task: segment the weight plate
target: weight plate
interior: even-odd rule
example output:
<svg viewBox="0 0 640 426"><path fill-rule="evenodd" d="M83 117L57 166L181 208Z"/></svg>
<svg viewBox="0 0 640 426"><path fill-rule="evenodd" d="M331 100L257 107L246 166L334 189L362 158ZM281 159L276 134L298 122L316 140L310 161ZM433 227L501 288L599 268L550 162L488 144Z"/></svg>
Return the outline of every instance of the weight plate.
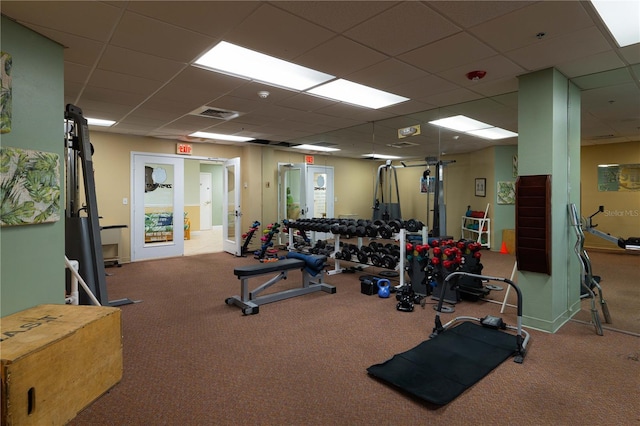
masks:
<svg viewBox="0 0 640 426"><path fill-rule="evenodd" d="M443 313L451 313L455 312L455 308L447 306L442 306L441 311ZM437 311L437 304L435 305L433 305L433 309Z"/></svg>
<svg viewBox="0 0 640 426"><path fill-rule="evenodd" d="M490 290L501 291L503 290L503 287L497 285L493 285L489 284L490 285L486 285L485 287Z"/></svg>

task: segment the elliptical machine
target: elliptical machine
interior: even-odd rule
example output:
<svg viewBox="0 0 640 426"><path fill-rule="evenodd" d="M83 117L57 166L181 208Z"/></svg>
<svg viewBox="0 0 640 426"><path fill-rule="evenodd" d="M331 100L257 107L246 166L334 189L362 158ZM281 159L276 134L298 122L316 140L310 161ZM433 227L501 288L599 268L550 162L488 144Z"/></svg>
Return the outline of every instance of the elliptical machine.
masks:
<svg viewBox="0 0 640 426"><path fill-rule="evenodd" d="M608 307L602 293L602 289L599 283L599 279L595 278L592 273L592 269L590 259L584 247L584 239L583 224L578 215L575 204L569 204L569 214L571 223L576 233L577 239L574 248L575 252L579 258L582 272L581 275L581 286L583 291L581 293L581 299L587 297L591 299L591 309L592 321L598 335L603 335L603 330L599 315L597 310L595 301L597 292L601 309L606 323L611 323L611 319ZM586 221L590 225L591 219L595 214Z"/></svg>

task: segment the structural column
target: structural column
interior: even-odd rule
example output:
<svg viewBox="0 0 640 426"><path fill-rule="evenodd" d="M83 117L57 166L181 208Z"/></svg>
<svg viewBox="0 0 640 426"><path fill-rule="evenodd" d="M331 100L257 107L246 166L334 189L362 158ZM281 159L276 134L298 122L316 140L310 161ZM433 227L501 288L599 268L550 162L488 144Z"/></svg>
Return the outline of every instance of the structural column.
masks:
<svg viewBox="0 0 640 426"><path fill-rule="evenodd" d="M568 205L574 203L580 212L580 90L556 69L546 69L519 77L518 116L518 176L551 175L551 232L550 275L537 272L519 271L517 281L523 292L523 325L554 333L580 309L580 268L578 258L574 251L576 237L568 218Z"/></svg>

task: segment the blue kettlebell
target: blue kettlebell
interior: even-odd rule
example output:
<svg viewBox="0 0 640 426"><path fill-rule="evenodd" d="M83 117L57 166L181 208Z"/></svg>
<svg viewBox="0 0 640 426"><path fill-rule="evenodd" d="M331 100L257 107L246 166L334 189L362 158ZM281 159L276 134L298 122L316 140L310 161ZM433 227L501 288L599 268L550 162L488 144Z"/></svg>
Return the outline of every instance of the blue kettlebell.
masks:
<svg viewBox="0 0 640 426"><path fill-rule="evenodd" d="M386 279L380 279L377 281L378 291L378 296L382 298L389 298L390 296L390 281Z"/></svg>

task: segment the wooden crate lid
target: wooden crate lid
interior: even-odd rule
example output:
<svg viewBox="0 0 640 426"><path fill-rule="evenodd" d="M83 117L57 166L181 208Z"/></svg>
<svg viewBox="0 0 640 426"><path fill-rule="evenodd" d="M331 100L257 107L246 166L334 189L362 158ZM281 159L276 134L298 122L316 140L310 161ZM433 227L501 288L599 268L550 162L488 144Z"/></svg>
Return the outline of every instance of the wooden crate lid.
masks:
<svg viewBox="0 0 640 426"><path fill-rule="evenodd" d="M13 362L35 350L39 349L59 340L92 322L114 315L120 318L120 308L76 305L43 304L0 318L0 356L4 365Z"/></svg>

